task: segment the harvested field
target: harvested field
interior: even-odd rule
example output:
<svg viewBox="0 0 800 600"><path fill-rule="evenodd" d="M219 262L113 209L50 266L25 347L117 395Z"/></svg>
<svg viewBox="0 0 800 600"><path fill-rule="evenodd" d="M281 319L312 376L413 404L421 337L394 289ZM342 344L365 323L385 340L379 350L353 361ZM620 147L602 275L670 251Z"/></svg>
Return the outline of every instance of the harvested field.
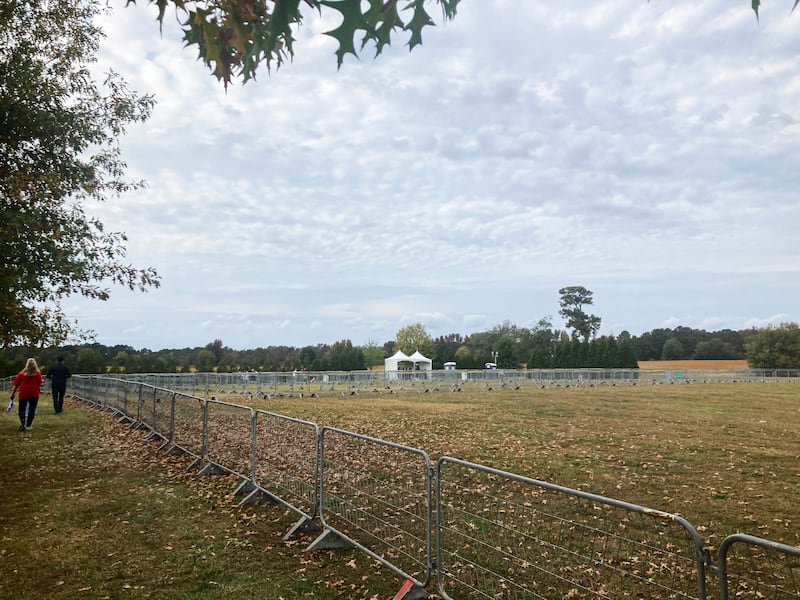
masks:
<svg viewBox="0 0 800 600"><path fill-rule="evenodd" d="M665 361L641 361L637 363L640 370L713 370L717 371L726 370L743 370L749 368L747 360L681 360Z"/></svg>

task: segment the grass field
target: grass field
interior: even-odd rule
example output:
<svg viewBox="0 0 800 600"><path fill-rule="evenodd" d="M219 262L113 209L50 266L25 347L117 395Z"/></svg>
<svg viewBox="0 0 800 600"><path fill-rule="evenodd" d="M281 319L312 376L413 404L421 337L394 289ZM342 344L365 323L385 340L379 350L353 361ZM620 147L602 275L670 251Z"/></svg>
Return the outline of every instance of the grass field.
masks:
<svg viewBox="0 0 800 600"><path fill-rule="evenodd" d="M742 383L504 389L430 393L374 394L260 401L253 406L423 449L433 457L448 455L684 516L696 526L712 549L728 534L739 531L800 547L797 506L800 501L800 383ZM186 470L186 459L156 453L155 445L105 415L71 402L67 413L56 418L43 406L31 432L19 433L14 415L0 419L0 476L0 597L29 598L303 598L390 598L401 583L394 574L355 551L302 553L309 540L280 541L296 517L273 505L238 509L229 494L236 483L228 477L197 477ZM220 400L243 401L234 395Z"/></svg>

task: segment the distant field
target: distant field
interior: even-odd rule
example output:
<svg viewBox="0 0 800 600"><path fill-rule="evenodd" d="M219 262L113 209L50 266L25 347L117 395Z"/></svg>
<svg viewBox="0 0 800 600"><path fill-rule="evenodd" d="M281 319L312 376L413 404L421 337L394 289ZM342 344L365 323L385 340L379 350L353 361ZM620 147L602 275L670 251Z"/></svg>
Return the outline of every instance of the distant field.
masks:
<svg viewBox="0 0 800 600"><path fill-rule="evenodd" d="M638 361L639 368L643 370L674 370L678 369L693 370L731 370L748 369L749 367L747 360L682 360L678 361Z"/></svg>

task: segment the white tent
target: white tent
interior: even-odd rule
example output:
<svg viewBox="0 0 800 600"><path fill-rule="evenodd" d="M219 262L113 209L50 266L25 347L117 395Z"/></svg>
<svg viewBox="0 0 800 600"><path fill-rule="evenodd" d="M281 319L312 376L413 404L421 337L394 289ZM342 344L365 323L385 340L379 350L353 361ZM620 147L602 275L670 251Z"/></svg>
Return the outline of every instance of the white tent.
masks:
<svg viewBox="0 0 800 600"><path fill-rule="evenodd" d="M410 357L401 351L397 351L393 356L385 359L385 372L410 371L428 371L432 370L432 361L424 356L419 351L415 351Z"/></svg>
<svg viewBox="0 0 800 600"><path fill-rule="evenodd" d="M400 368L399 363L404 362L409 362L411 358L401 351L397 351L394 355L390 357L385 359L385 371L398 371Z"/></svg>
<svg viewBox="0 0 800 600"><path fill-rule="evenodd" d="M414 364L414 370L432 370L432 360L425 357L417 350L407 359Z"/></svg>

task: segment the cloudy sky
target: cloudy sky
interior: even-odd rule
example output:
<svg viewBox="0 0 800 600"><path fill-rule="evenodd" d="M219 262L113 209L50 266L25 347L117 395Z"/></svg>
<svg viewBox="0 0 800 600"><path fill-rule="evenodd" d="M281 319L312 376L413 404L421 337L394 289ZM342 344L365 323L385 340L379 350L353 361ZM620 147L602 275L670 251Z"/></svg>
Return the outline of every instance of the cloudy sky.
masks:
<svg viewBox="0 0 800 600"><path fill-rule="evenodd" d="M104 343L154 349L203 345L217 338L236 349L283 344L297 346L351 339L354 344L390 341L401 326L421 321L432 336L483 331L506 320L527 327L548 316L559 326L558 288L580 284L595 292L592 313L602 317L601 333L641 333L657 327L744 328L800 319L800 167L800 59L800 14L789 15L791 0L769 2L757 23L748 0L599 0L588 4L585 0L462 0L457 19L426 30L424 45L409 53L403 37L374 61L370 49L337 71L334 41L321 33L337 26L335 15L309 13L296 38L294 63L226 91L182 43L171 12L160 37L153 7L144 0L128 8L119 0L114 15L101 21L107 36L98 67L116 69L134 89L155 94L158 103L149 122L131 127L122 147L131 177L147 179L148 188L91 208L111 229L129 234L128 257L135 265L157 267L164 285L143 295L117 288L105 304L70 300L64 307Z"/></svg>

